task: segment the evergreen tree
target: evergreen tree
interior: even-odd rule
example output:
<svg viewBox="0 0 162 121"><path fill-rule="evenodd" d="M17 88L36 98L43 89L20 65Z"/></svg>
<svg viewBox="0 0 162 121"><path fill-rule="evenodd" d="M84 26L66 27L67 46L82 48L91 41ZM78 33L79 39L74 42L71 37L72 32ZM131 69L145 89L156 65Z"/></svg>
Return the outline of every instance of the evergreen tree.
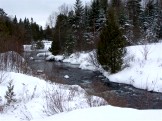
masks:
<svg viewBox="0 0 162 121"><path fill-rule="evenodd" d="M25 18L23 23L25 31L25 35L24 38L26 43L30 43L33 39L32 34L30 23L28 18Z"/></svg>
<svg viewBox="0 0 162 121"><path fill-rule="evenodd" d="M49 26L48 24L45 30L44 29L45 33L45 39L46 39L51 41L53 37L52 32L53 34L52 30L53 29L49 27Z"/></svg>
<svg viewBox="0 0 162 121"><path fill-rule="evenodd" d="M64 46L65 50L64 48L65 51L64 51L66 55L69 55L73 53L73 51L75 43L72 31L70 28L69 30L66 37L65 48Z"/></svg>
<svg viewBox="0 0 162 121"><path fill-rule="evenodd" d="M121 69L123 63L123 59L122 59L126 52L124 46L125 48L126 41L123 36L116 19L115 16L113 9L110 9L108 12L106 23L106 24L102 31L100 35L100 40L98 44L97 53L97 57L99 62L105 70L109 70L111 73L115 73Z"/></svg>
<svg viewBox="0 0 162 121"><path fill-rule="evenodd" d="M17 24L17 19L16 14L13 20L14 24Z"/></svg>
<svg viewBox="0 0 162 121"><path fill-rule="evenodd" d="M7 105L9 105L14 102L16 101L15 96L15 94L13 90L14 90L14 85L12 85L12 81L10 81L8 87L7 86L8 91L7 89L5 97L7 101Z"/></svg>
<svg viewBox="0 0 162 121"><path fill-rule="evenodd" d="M141 28L142 24L141 26L141 20L140 22L142 11L141 0L128 0L127 5L127 7L128 17L131 25L133 26L132 29L133 36L131 44L140 44L140 40L142 36L141 34L142 32Z"/></svg>
<svg viewBox="0 0 162 121"><path fill-rule="evenodd" d="M0 9L0 17L7 17L7 13L1 8Z"/></svg>
<svg viewBox="0 0 162 121"><path fill-rule="evenodd" d="M91 30L95 32L98 26L97 22L99 18L100 11L100 7L99 0L93 0L91 5L90 18L90 22L89 20L90 24L90 25L92 29Z"/></svg>
<svg viewBox="0 0 162 121"><path fill-rule="evenodd" d="M66 40L67 34L68 28L69 30L68 26L68 22L67 22L68 20L66 15L61 14L57 16L57 19L55 27L53 34L53 39L52 46L50 50L54 55L58 54L62 52L64 52L64 48Z"/></svg>
<svg viewBox="0 0 162 121"><path fill-rule="evenodd" d="M87 33L88 32L90 31L90 7L87 5L85 5L84 14L84 18L83 19L84 23L84 27Z"/></svg>
<svg viewBox="0 0 162 121"><path fill-rule="evenodd" d="M82 51L84 47L83 48L84 44L84 36L83 38L84 34L83 36L84 32L84 24L83 20L84 16L84 8L82 4L81 0L76 0L74 7L74 14L75 12L74 16L74 20L73 29L74 33L75 45L75 50L78 51Z"/></svg>
<svg viewBox="0 0 162 121"><path fill-rule="evenodd" d="M146 6L145 9L144 13L143 22L144 23L142 27L143 27L144 34L144 38L146 42L157 42L158 38L159 38L160 28L160 8L157 2L156 3L153 1L149 1Z"/></svg>
<svg viewBox="0 0 162 121"><path fill-rule="evenodd" d="M76 0L76 2L74 6L75 14L75 24L78 29L79 26L80 28L83 23L83 20L84 8L81 1L80 0Z"/></svg>
<svg viewBox="0 0 162 121"><path fill-rule="evenodd" d="M53 55L58 55L59 54L61 49L60 48L60 44L58 40L53 40L52 43L52 45L50 49L49 48L50 53L51 51Z"/></svg>
<svg viewBox="0 0 162 121"><path fill-rule="evenodd" d="M108 0L99 0L101 9L105 10L104 11L104 13L105 15L108 7Z"/></svg>
<svg viewBox="0 0 162 121"><path fill-rule="evenodd" d="M39 41L36 42L36 49L44 49L44 43L43 42L39 40Z"/></svg>

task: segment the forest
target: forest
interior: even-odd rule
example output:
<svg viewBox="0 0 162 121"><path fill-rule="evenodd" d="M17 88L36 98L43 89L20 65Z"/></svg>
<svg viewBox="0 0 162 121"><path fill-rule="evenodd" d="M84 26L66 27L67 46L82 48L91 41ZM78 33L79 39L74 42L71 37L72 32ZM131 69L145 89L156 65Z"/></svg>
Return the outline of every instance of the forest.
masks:
<svg viewBox="0 0 162 121"><path fill-rule="evenodd" d="M21 53L22 49L22 45L26 44L30 44L33 42L39 43L40 41L44 39L53 41L50 50L53 55L62 54L69 55L75 52L86 51L97 50L97 58L98 60L105 70L111 70L112 73L114 73L120 69L122 64L122 58L126 52L125 51L124 47L132 45L140 45L150 43L158 42L162 37L162 1L158 0L96 0L92 0L91 2L84 5L81 0L76 0L72 8L67 5L63 4L60 8L59 13L54 17L57 19L53 19L52 14L49 17L49 21L45 28L43 28L35 22L34 22L33 18L28 18L17 20L16 14L14 18L9 17L1 7L0 12L0 46L0 52L11 51L15 51Z"/></svg>

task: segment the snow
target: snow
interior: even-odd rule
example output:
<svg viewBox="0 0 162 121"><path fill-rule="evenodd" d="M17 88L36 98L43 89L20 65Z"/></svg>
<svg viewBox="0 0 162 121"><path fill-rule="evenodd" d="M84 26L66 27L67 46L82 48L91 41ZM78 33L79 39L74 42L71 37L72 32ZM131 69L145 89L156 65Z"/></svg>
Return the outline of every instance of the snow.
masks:
<svg viewBox="0 0 162 121"><path fill-rule="evenodd" d="M119 72L114 74L110 74L109 72L104 71L100 65L98 63L96 59L96 55L95 50L88 52L80 52L74 53L67 57L63 55L59 55L55 56L50 53L50 51L47 55L46 60L54 60L72 64L79 65L79 68L83 69L88 70L96 71L97 70L101 72L106 77L111 81L113 82L129 84L137 88L144 89L149 91L162 92L162 74L161 76L162 70L162 54L158 54L160 53L162 47L162 43L155 43L153 44L145 45L131 46L127 47L127 54L124 58L124 63L123 67L125 67ZM45 53L39 53L38 56L44 55L45 57Z"/></svg>
<svg viewBox="0 0 162 121"><path fill-rule="evenodd" d="M37 56L40 57L46 57L51 55L53 53L49 52L41 52L43 53L38 53Z"/></svg>
<svg viewBox="0 0 162 121"><path fill-rule="evenodd" d="M44 49L39 49L39 51L48 51L49 49L50 48L51 48L52 41L44 40L42 40L42 41L44 45ZM24 51L34 51L31 49L32 45L23 45Z"/></svg>
<svg viewBox="0 0 162 121"><path fill-rule="evenodd" d="M31 51L31 45L23 45L24 51Z"/></svg>
<svg viewBox="0 0 162 121"><path fill-rule="evenodd" d="M44 40L41 41L44 43L44 50L48 51L49 49L50 47L51 49L52 41Z"/></svg>
<svg viewBox="0 0 162 121"><path fill-rule="evenodd" d="M67 75L65 75L64 78L68 79L70 77Z"/></svg>
<svg viewBox="0 0 162 121"><path fill-rule="evenodd" d="M149 90L148 91L162 92L162 74L161 76L162 70L162 55L158 53L160 52L162 47L162 43L155 43L157 44L143 45L139 46L135 46L127 47L128 53L126 57L125 58L125 63L126 63L128 67L119 72L115 74L109 75L104 75L106 76L112 81L114 82L130 84L137 88Z"/></svg>
<svg viewBox="0 0 162 121"><path fill-rule="evenodd" d="M54 83L50 83L49 81L34 77L18 73L12 72L6 72L5 77L0 83L0 96L1 100L0 105L0 109L6 102L4 97L7 90L8 83L12 80L14 87L14 92L16 95L15 97L17 101L14 105L4 108L4 112L0 111L0 121L25 121L29 120L34 121L41 121L45 120L50 121L56 120L54 121L99 121L97 120L105 121L109 120L111 121L115 120L126 121L134 121L138 120L145 121L162 121L162 110L140 110L128 108L122 108L109 105L103 106L99 106L106 103L103 99L95 96L91 97L92 102L98 100L102 104L95 103L92 108L88 102L87 93L82 88L76 85L72 85L72 86ZM111 74L103 70L100 65L96 62L95 57L95 51L74 53L68 57L65 58L63 55L53 56L50 52L47 58L53 57L57 60L74 64L78 64L81 69L98 70L100 71L111 81L119 83L124 83L132 85L135 87L148 90L149 91L162 92L162 54L160 54L162 46L162 43L158 43L154 44L133 46L126 47L128 53L124 58L124 63L123 68L119 73ZM46 100L51 96L57 98L61 96L61 104L63 107L63 111L53 112L52 109L49 109L47 104L51 104L51 100ZM45 54L41 53L37 56L45 56ZM0 73L1 78L4 74L4 71ZM67 74L63 78L70 78Z"/></svg>
<svg viewBox="0 0 162 121"><path fill-rule="evenodd" d="M50 55L47 57L46 58L47 61L52 60L57 61L61 61L65 58L64 57L63 55L57 55L55 56L51 54L52 55Z"/></svg>
<svg viewBox="0 0 162 121"><path fill-rule="evenodd" d="M65 62L73 64L78 64L79 66L79 68L86 70L90 70L95 71L96 69L96 68L92 63L90 60L91 60L91 59L90 55L94 52L92 51L87 53L86 52L74 53L72 54L68 57L63 60L63 62Z"/></svg>
<svg viewBox="0 0 162 121"><path fill-rule="evenodd" d="M46 121L53 121L51 120L60 121L161 121L162 119L162 110L140 110L125 108L116 107L112 106L108 105L110 106L105 106L97 107L96 109L96 107L85 109L81 109L66 113L63 113L52 116L45 119ZM32 120L35 121L43 121L44 119L40 119L38 120Z"/></svg>
<svg viewBox="0 0 162 121"><path fill-rule="evenodd" d="M29 76L23 74L11 72L7 72L9 76L8 77L4 82L0 84L0 95L2 98L4 104L5 102L4 96L7 89L8 82L13 79L14 91L16 95L17 102L12 106L5 109L5 111L0 113L0 120L3 121L29 121L27 120L36 121L44 121L42 120L51 121L86 121L100 121L98 120L105 121L109 120L113 121L115 120L126 121L134 121L138 120L147 121L161 121L162 119L162 110L140 110L128 108L124 108L116 107L109 105L97 107L92 107L90 108L86 98L85 97L85 91L81 88L79 86L73 85L71 86L67 85L63 85L54 83L52 84L41 79L35 77ZM61 113L55 113L51 115L47 115L45 112L46 102L45 97L46 99L45 91L49 90L47 91L57 90L63 97L66 96L63 100L63 104L66 108L65 109L69 108L71 110L67 110ZM77 91L72 100L67 100L69 92L72 89L76 89ZM105 101L101 98L100 98L93 96L92 100L100 100L100 102L104 102Z"/></svg>
<svg viewBox="0 0 162 121"><path fill-rule="evenodd" d="M16 95L15 97L17 101L11 106L6 107L3 112L0 112L0 121L5 121L3 120L10 121L35 120L38 119L46 118L50 115L53 115L60 112L59 108L56 110L59 112L55 112L50 109L46 103L51 104L51 100L49 99L50 95L54 101L59 101L63 107L63 111L66 112L78 109L91 107L90 106L86 97L88 96L84 90L80 87L76 85L72 85L72 86L54 83L51 83L42 79L18 73L10 72L6 72L7 74L8 75L0 85L0 96L2 99L0 107L4 105L6 102L5 98L5 94L7 90L8 83L12 80L14 86L14 90L13 90ZM90 96L93 102L94 100L98 101L106 104L106 102L101 98L93 96ZM93 105L98 107L99 103L98 103L97 103ZM52 107L57 106L52 103Z"/></svg>
<svg viewBox="0 0 162 121"><path fill-rule="evenodd" d="M86 69L96 71L94 70L98 70L103 73L103 75L113 82L129 84L137 88L144 89L149 91L162 92L162 74L161 76L162 70L162 54L160 54L162 46L162 43L155 43L153 44L145 45L131 46L127 47L127 54L124 58L124 65L122 66L126 66L119 72L114 74L110 74L109 72L104 71L101 67L91 55L95 54L94 51L90 52L74 53L68 57L63 60L63 62L67 62L73 64L78 64L81 69ZM96 55L92 56L95 57L95 56Z"/></svg>

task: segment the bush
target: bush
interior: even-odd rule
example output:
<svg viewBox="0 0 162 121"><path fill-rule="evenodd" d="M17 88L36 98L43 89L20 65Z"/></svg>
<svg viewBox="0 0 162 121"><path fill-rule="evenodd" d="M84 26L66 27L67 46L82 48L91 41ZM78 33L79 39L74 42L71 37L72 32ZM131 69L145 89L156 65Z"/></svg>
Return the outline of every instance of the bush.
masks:
<svg viewBox="0 0 162 121"><path fill-rule="evenodd" d="M44 43L42 41L38 41L36 44L36 49L44 49Z"/></svg>

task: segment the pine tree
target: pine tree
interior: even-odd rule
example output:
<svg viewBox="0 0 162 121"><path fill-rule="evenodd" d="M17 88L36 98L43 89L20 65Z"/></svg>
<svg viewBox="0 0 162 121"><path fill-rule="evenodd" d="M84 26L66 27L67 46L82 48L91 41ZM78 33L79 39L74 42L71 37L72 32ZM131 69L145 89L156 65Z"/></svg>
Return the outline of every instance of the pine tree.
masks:
<svg viewBox="0 0 162 121"><path fill-rule="evenodd" d="M74 7L74 14L75 12L74 16L74 20L73 29L74 33L75 45L75 50L78 51L82 51L84 47L83 48L84 42L84 37L83 39L84 29L84 24L83 20L84 16L84 8L82 4L81 0L76 0Z"/></svg>
<svg viewBox="0 0 162 121"><path fill-rule="evenodd" d="M84 8L81 1L80 0L76 0L76 2L74 6L75 16L75 23L76 27L81 27L82 23L83 25L83 20Z"/></svg>
<svg viewBox="0 0 162 121"><path fill-rule="evenodd" d="M58 40L53 40L51 48L49 49L50 53L51 51L53 55L58 55L60 52L60 44Z"/></svg>
<svg viewBox="0 0 162 121"><path fill-rule="evenodd" d="M84 23L84 27L87 33L88 32L90 31L90 7L87 5L85 5L84 14L84 18L83 19Z"/></svg>
<svg viewBox="0 0 162 121"><path fill-rule="evenodd" d="M50 50L54 55L58 54L62 52L64 52L64 48L66 40L67 32L69 28L68 27L68 22L67 22L68 20L66 15L61 14L60 13L57 17L55 28L53 33L53 37L52 40L53 38L52 46Z"/></svg>
<svg viewBox="0 0 162 121"><path fill-rule="evenodd" d="M110 9L108 12L106 24L102 31L100 35L100 40L98 44L97 53L97 57L99 62L105 70L109 70L111 73L115 73L121 69L123 62L122 58L125 54L125 51L126 53L124 46L125 48L126 41L123 36L116 19L115 16L113 9Z"/></svg>
<svg viewBox="0 0 162 121"><path fill-rule="evenodd" d="M16 14L13 20L13 23L16 24L17 24L17 19Z"/></svg>
<svg viewBox="0 0 162 121"><path fill-rule="evenodd" d="M7 101L7 105L9 105L14 102L16 101L15 96L16 96L13 90L14 90L14 84L13 86L12 81L10 81L8 86L7 87L8 91L7 89L5 97Z"/></svg>
<svg viewBox="0 0 162 121"><path fill-rule="evenodd" d="M0 9L0 17L6 17L7 15L7 14L1 7Z"/></svg>
<svg viewBox="0 0 162 121"><path fill-rule="evenodd" d="M72 30L69 29L69 30L66 37L65 48L64 46L65 50L64 48L65 52L66 53L64 54L69 55L73 53L73 51L75 43L73 35Z"/></svg>
<svg viewBox="0 0 162 121"><path fill-rule="evenodd" d="M103 9L104 13L105 15L108 7L108 0L99 0L101 9Z"/></svg>
<svg viewBox="0 0 162 121"><path fill-rule="evenodd" d="M127 5L128 16L130 23L133 27L132 30L133 36L131 44L140 44L140 40L142 35L140 34L142 33L141 26L142 26L141 23L140 19L141 19L142 8L141 4L141 0L128 0Z"/></svg>
<svg viewBox="0 0 162 121"><path fill-rule="evenodd" d="M144 12L143 23L144 23L142 27L144 32L144 37L145 41L150 43L151 42L157 42L158 38L159 38L160 28L160 8L157 2L155 4L154 1L149 1L146 6Z"/></svg>
<svg viewBox="0 0 162 121"><path fill-rule="evenodd" d="M100 7L99 0L93 0L91 6L90 17L90 21L89 22L91 23L89 23L91 27L94 32L96 31L98 24L97 26L97 21L99 18L100 11Z"/></svg>
<svg viewBox="0 0 162 121"><path fill-rule="evenodd" d="M44 29L45 33L45 39L49 40L50 42L52 39L52 35L53 37L52 32L52 28L48 27L50 26L48 24L45 30Z"/></svg>

